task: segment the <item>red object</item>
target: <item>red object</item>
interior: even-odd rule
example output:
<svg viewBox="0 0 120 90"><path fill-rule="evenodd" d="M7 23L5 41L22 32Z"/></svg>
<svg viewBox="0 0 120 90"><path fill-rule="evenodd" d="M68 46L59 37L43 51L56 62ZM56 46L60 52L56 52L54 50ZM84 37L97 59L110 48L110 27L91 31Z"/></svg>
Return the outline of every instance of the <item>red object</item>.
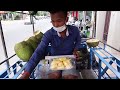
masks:
<svg viewBox="0 0 120 90"><path fill-rule="evenodd" d="M78 11L76 11L76 16L78 20Z"/></svg>
<svg viewBox="0 0 120 90"><path fill-rule="evenodd" d="M77 17L78 20L78 11L73 11L72 14L73 17Z"/></svg>
<svg viewBox="0 0 120 90"><path fill-rule="evenodd" d="M4 14L6 12L4 11L0 11L0 14Z"/></svg>
<svg viewBox="0 0 120 90"><path fill-rule="evenodd" d="M74 12L73 10L72 15L74 18Z"/></svg>

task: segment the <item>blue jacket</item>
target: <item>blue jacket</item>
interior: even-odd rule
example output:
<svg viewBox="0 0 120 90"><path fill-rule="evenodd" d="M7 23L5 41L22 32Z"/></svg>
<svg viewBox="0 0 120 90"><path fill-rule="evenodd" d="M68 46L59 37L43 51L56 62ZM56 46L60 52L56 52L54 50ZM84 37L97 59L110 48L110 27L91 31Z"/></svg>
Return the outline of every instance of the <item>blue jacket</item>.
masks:
<svg viewBox="0 0 120 90"><path fill-rule="evenodd" d="M73 54L73 50L75 49L79 49L79 48L81 41L80 32L77 27L69 25L67 25L68 30L69 34L69 36L67 36L64 38L62 38L58 36L56 31L52 28L46 32L45 32L41 41L33 54L28 62L26 67L25 70L26 71L30 73L32 72L39 62L45 55L46 48L47 48L50 42L51 46L51 55L71 55Z"/></svg>

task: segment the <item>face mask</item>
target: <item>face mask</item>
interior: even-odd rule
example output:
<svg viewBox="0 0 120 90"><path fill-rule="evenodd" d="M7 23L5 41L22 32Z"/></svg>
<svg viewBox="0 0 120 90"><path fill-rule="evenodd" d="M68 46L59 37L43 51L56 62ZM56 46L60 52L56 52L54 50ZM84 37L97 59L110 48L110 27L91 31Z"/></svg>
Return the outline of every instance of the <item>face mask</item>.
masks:
<svg viewBox="0 0 120 90"><path fill-rule="evenodd" d="M54 27L52 28L58 32L61 32L65 30L66 29L66 25L64 25L60 27Z"/></svg>
<svg viewBox="0 0 120 90"><path fill-rule="evenodd" d="M67 29L66 34L66 36L69 36L69 33ZM61 36L59 32L58 31L57 33L60 38Z"/></svg>

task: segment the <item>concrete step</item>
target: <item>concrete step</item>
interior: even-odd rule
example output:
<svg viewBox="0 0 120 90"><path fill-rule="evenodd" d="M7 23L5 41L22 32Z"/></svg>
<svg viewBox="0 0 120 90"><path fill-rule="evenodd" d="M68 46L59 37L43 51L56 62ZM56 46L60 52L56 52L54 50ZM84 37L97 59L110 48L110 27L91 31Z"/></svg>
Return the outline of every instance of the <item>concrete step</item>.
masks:
<svg viewBox="0 0 120 90"><path fill-rule="evenodd" d="M80 74L81 78L82 79L97 79L98 78L94 71L91 69L85 69L81 70L81 76Z"/></svg>

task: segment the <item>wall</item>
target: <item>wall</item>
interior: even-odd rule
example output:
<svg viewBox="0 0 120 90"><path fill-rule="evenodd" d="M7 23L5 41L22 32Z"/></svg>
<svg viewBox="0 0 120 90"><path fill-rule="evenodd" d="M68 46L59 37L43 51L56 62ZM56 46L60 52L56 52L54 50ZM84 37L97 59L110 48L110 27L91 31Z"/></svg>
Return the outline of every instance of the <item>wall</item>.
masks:
<svg viewBox="0 0 120 90"><path fill-rule="evenodd" d="M105 22L106 15L106 11L97 11L96 25L96 38L100 40L101 42L103 39L103 35Z"/></svg>
<svg viewBox="0 0 120 90"><path fill-rule="evenodd" d="M112 11L111 14L110 22L109 26L109 30L108 35L107 44L108 44L114 47L115 48L120 50L120 11Z"/></svg>

